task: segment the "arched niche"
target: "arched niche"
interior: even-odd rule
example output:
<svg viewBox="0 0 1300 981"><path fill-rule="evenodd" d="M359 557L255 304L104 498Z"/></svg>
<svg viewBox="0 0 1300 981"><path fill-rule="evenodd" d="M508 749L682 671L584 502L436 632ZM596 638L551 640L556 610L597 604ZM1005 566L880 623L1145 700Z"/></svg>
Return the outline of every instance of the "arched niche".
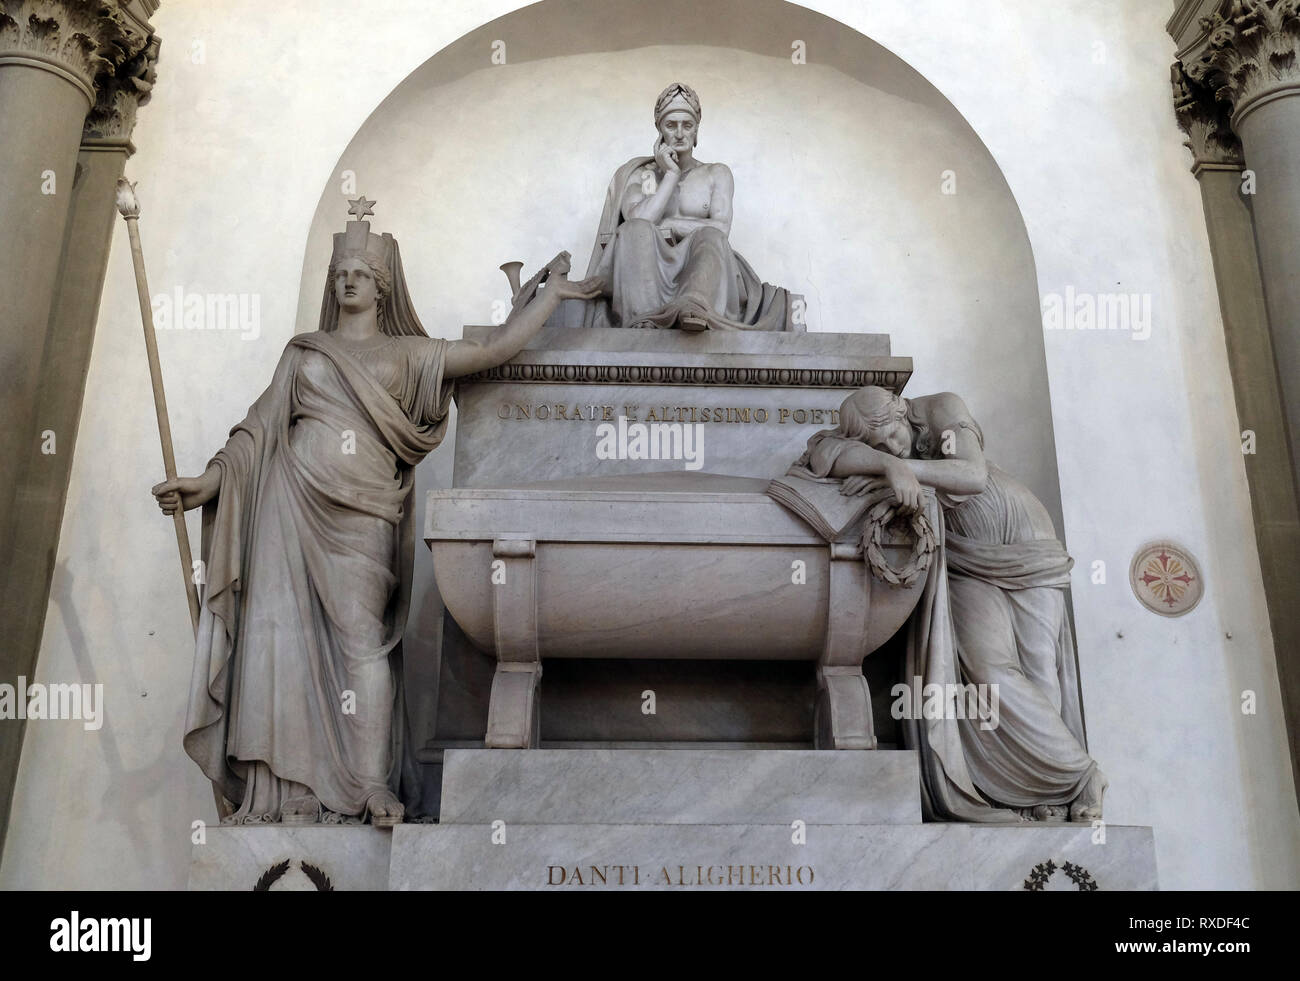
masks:
<svg viewBox="0 0 1300 981"><path fill-rule="evenodd" d="M1035 266L1023 218L996 161L966 121L935 87L891 52L838 21L781 0L545 0L493 20L435 54L392 91L361 126L324 184L309 234L300 289L297 331L315 330L333 235L347 221L344 172L354 173L356 191L378 201L372 230L392 232L400 242L410 290L428 332L458 338L465 323L490 323L493 301L509 299L499 263L520 258L526 275L561 249L571 250L579 273L586 267L608 180L619 165L653 146L653 101L668 81L685 80L704 102L698 158L727 162L737 181L732 241L764 279L807 296L810 331L888 333L895 353L915 359L907 395L949 390L963 394L986 434L988 456L1034 489L1063 531ZM423 465L416 481L419 515L427 488L450 485L454 421L446 444ZM417 563L412 617L435 617L438 606L428 563ZM438 631L435 623L413 621L407 643L419 646Z"/></svg>

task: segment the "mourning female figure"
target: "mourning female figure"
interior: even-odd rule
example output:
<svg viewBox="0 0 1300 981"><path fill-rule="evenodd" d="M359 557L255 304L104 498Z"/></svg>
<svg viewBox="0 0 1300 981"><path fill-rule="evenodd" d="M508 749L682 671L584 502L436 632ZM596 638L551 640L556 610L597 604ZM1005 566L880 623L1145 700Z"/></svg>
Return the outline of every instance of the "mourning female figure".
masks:
<svg viewBox="0 0 1300 981"><path fill-rule="evenodd" d="M921 754L925 808L933 818L991 822L1037 819L1099 820L1106 779L1086 750L1073 640L1066 607L1071 564L1045 508L1024 485L983 458L984 435L960 398L950 392L907 400L879 387L861 388L843 403L839 428L815 434L797 467L810 477L843 479L842 494L859 494L883 477L905 512L922 507L921 483L935 488L941 510L943 560L931 574L909 628L907 685L987 684L999 700L996 725L968 718L909 719L905 733Z"/></svg>
<svg viewBox="0 0 1300 981"><path fill-rule="evenodd" d="M163 512L203 507L203 563L206 572L184 746L230 804L234 823L370 820L381 827L398 823L415 793L415 767L408 752L401 686L400 639L405 624L413 547L411 494L414 467L444 439L453 378L500 364L518 352L562 300L592 295L560 276L482 342L429 338L412 308L395 239L369 233L369 223L357 220L336 236L318 330L289 340L271 382L200 476L166 481L152 488Z"/></svg>

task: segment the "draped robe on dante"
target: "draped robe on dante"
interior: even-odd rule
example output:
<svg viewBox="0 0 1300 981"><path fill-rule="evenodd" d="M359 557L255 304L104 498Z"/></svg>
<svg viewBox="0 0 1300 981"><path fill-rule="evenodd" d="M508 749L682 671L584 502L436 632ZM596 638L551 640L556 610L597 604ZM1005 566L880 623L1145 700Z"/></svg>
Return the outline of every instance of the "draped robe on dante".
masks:
<svg viewBox="0 0 1300 981"><path fill-rule="evenodd" d="M236 821L275 821L284 800L310 790L330 811L358 816L374 793L385 790L414 801L416 778L402 700L400 641L407 613L413 545L410 502L414 466L442 441L452 389L443 379L445 340L381 335L371 346L353 346L320 331L293 337L282 356L271 384L212 460L221 470L220 494L203 511L203 555L206 577L184 741L186 751L231 802L241 805Z"/></svg>
<svg viewBox="0 0 1300 981"><path fill-rule="evenodd" d="M969 497L939 493L939 548L917 607L909 622L905 682L911 687L919 677L922 685L997 685L999 720L993 729L982 728L978 719L928 718L905 720L906 743L920 752L924 809L930 818L996 823L1019 821L1015 808L1068 804L1081 794L1097 765L1087 753L1074 644L1065 602L1072 561L1056 538L1050 517L1031 491L991 463L984 491ZM867 434L828 430L815 434L795 469L812 478L828 479L838 455ZM972 418L953 418L937 429L969 428L983 446L983 434ZM919 420L908 416L915 430Z"/></svg>
<svg viewBox="0 0 1300 981"><path fill-rule="evenodd" d="M611 285L612 296L590 301L567 301L582 311L581 326L627 327L641 321L669 328L683 309L701 313L712 330L786 330L789 296L786 290L763 282L744 258L731 248L726 234L717 228L701 227L670 245L654 223L641 219L624 220L621 204L630 185L642 182L647 168L654 173L654 157L635 157L618 169L610 183L586 277L604 276Z"/></svg>

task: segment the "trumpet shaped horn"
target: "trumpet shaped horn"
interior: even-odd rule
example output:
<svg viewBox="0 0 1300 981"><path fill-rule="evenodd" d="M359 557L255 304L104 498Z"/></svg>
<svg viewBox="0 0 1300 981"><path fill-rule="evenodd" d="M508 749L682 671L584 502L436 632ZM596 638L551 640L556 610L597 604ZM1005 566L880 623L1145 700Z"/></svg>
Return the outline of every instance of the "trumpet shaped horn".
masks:
<svg viewBox="0 0 1300 981"><path fill-rule="evenodd" d="M520 274L524 263L520 261L511 261L501 265L499 268L504 272L510 284L511 290L512 300L517 297L521 289Z"/></svg>

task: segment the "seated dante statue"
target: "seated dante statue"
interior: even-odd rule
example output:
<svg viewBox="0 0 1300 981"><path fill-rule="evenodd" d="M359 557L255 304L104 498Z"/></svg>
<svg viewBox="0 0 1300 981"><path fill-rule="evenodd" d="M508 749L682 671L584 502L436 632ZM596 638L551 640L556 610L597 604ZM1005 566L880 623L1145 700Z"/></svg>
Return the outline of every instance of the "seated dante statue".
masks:
<svg viewBox="0 0 1300 981"><path fill-rule="evenodd" d="M601 297L586 305L582 326L639 327L776 331L788 329L790 300L787 290L764 283L729 241L732 218L733 176L726 164L701 162L694 155L702 113L699 97L689 86L674 82L658 96L654 116L659 135L653 155L633 158L618 169L610 184L587 277L600 283Z"/></svg>

